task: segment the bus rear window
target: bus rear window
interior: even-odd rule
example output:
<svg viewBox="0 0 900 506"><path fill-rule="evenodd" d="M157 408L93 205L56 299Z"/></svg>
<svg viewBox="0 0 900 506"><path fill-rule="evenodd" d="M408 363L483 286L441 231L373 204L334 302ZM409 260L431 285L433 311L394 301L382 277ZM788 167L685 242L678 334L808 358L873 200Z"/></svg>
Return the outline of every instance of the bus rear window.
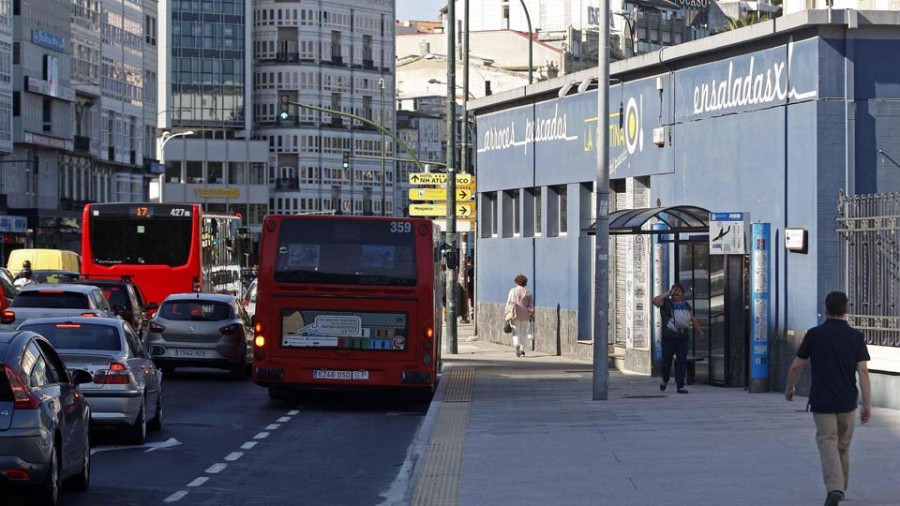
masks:
<svg viewBox="0 0 900 506"><path fill-rule="evenodd" d="M188 261L192 240L192 221L188 218L151 217L145 218L92 216L90 220L90 243L94 262L103 265L132 264L167 265L172 267L183 266Z"/></svg>
<svg viewBox="0 0 900 506"><path fill-rule="evenodd" d="M11 308L41 308L64 309L90 309L88 295L74 292L40 291L28 291L20 294L12 301Z"/></svg>
<svg viewBox="0 0 900 506"><path fill-rule="evenodd" d="M417 281L417 274L414 227L408 222L399 221L304 219L285 219L281 225L275 267L275 281L283 283L331 284L385 286L414 286Z"/></svg>

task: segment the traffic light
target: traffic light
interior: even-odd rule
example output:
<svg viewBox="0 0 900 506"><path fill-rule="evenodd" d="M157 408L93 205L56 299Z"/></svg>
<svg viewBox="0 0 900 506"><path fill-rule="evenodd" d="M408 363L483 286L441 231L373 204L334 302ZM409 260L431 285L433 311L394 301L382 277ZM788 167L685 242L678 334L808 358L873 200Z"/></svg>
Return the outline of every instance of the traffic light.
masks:
<svg viewBox="0 0 900 506"><path fill-rule="evenodd" d="M286 120L290 119L290 109L289 98L286 94L281 97L281 111L279 116L281 120Z"/></svg>
<svg viewBox="0 0 900 506"><path fill-rule="evenodd" d="M350 154L346 152L343 154L342 163L342 167L347 170L350 166Z"/></svg>
<svg viewBox="0 0 900 506"><path fill-rule="evenodd" d="M444 243L440 248L441 255L444 260L445 264L448 269L456 269L459 264L459 255L457 250L452 245L448 243Z"/></svg>

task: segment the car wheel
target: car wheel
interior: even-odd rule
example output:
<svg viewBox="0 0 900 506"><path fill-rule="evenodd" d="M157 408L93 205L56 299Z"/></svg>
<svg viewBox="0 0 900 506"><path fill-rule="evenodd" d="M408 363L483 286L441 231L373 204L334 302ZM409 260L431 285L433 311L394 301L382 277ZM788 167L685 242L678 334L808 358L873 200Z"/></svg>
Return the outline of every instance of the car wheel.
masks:
<svg viewBox="0 0 900 506"><path fill-rule="evenodd" d="M231 366L230 373L231 377L236 380L242 380L246 379L247 375L247 369L248 364L246 358L246 351L241 359L237 362Z"/></svg>
<svg viewBox="0 0 900 506"><path fill-rule="evenodd" d="M127 428L126 437L129 444L136 445L141 445L146 441L147 431L146 406L146 399L143 399L142 405L140 411L134 424Z"/></svg>
<svg viewBox="0 0 900 506"><path fill-rule="evenodd" d="M57 445L54 445L51 454L49 466L47 474L43 482L34 489L32 497L32 503L41 506L55 506L58 504L60 485L59 452Z"/></svg>
<svg viewBox="0 0 900 506"><path fill-rule="evenodd" d="M161 430L163 423L163 396L161 388L158 394L158 398L157 405L154 417L149 423L149 429L153 431L157 431Z"/></svg>
<svg viewBox="0 0 900 506"><path fill-rule="evenodd" d="M66 488L70 490L81 492L87 491L89 487L90 481L91 459L89 430L86 430L85 437L85 446L81 472L70 478L65 483Z"/></svg>

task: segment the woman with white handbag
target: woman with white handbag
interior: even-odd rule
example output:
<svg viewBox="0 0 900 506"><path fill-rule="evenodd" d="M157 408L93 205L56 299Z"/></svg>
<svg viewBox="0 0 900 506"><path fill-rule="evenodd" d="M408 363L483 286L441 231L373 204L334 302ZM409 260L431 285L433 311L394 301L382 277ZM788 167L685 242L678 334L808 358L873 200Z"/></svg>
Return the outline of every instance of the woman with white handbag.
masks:
<svg viewBox="0 0 900 506"><path fill-rule="evenodd" d="M532 336L531 324L534 313L534 306L532 293L525 288L528 280L526 276L519 274L515 279L516 286L510 290L506 306L504 332L512 334L512 343L518 357L525 357L524 343L520 341L520 337Z"/></svg>

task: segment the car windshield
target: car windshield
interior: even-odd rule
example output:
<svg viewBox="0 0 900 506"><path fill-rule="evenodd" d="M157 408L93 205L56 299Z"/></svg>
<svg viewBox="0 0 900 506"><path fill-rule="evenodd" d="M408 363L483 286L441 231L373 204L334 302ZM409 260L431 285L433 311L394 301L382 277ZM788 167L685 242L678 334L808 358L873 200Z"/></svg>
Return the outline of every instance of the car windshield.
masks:
<svg viewBox="0 0 900 506"><path fill-rule="evenodd" d="M185 321L217 321L229 319L231 316L230 306L225 303L200 299L198 300L188 300L168 301L163 303L158 313L160 317L168 320Z"/></svg>
<svg viewBox="0 0 900 506"><path fill-rule="evenodd" d="M129 310L131 306L126 292L124 286L120 285L84 283L85 284L99 287L107 299L111 307L119 306L120 305Z"/></svg>
<svg viewBox="0 0 900 506"><path fill-rule="evenodd" d="M71 282L79 278L80 274L75 272L61 271L38 270L33 272L33 281L37 283L46 284L58 284Z"/></svg>
<svg viewBox="0 0 900 506"><path fill-rule="evenodd" d="M90 307L87 295L81 293L50 290L39 290L35 291L27 291L21 293L12 301L11 308L43 308L66 309L89 309Z"/></svg>
<svg viewBox="0 0 900 506"><path fill-rule="evenodd" d="M22 325L22 329L37 333L45 337L57 350L121 351L121 341L117 328L108 325L69 323L38 323Z"/></svg>
<svg viewBox="0 0 900 506"><path fill-rule="evenodd" d="M188 261L192 240L192 223L191 219L162 217L142 218L95 216L90 219L90 244L94 261L102 265L131 264L166 265L174 267L185 265Z"/></svg>
<svg viewBox="0 0 900 506"><path fill-rule="evenodd" d="M414 286L417 281L417 272L415 242L415 229L410 221L330 220L324 219L308 220L286 219L281 223L275 268L275 281L283 283L338 284L355 285Z"/></svg>

